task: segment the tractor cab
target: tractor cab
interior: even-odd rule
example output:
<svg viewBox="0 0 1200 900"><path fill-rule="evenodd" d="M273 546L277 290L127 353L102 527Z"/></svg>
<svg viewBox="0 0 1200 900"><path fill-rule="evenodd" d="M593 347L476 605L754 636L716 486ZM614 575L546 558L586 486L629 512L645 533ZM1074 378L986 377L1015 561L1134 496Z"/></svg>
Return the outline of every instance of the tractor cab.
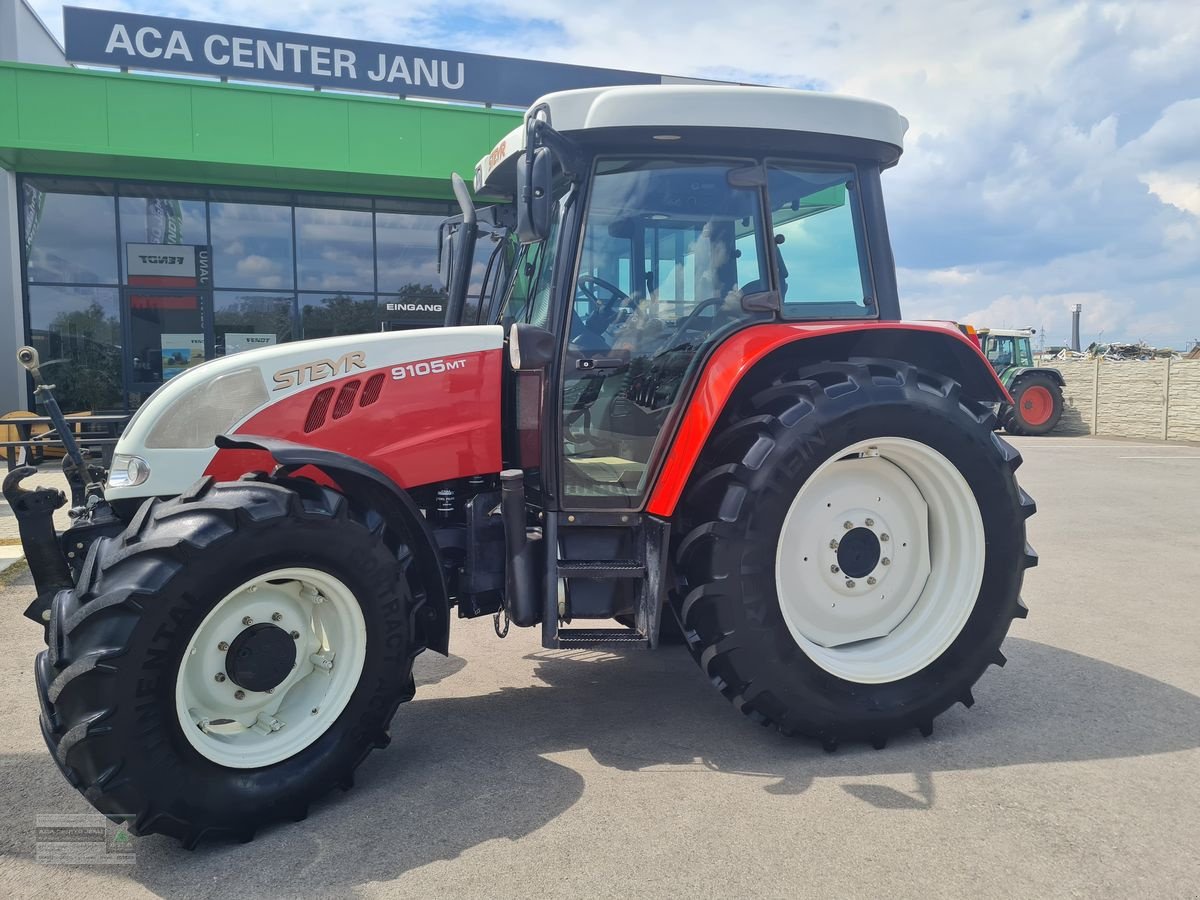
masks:
<svg viewBox="0 0 1200 900"><path fill-rule="evenodd" d="M583 90L551 95L531 108L522 127L509 134L476 166L475 195L514 205L516 213L512 277L486 286L479 302L451 297L448 324L482 321L471 314L485 309L506 329L513 366L506 463L523 477L522 493L540 514L559 509L557 536L564 560L588 563L549 591L539 579L525 604L518 583L509 593L508 612L519 625L542 621L549 646L571 639L549 612L643 623L628 639L655 641L659 573L647 573L647 543L663 539L648 513L680 423L680 402L688 397L712 351L733 333L768 322L875 322L900 318L880 190L880 171L898 160L906 121L889 107L867 101L771 89L682 86ZM468 255L473 213L464 186L457 189L466 225L455 234ZM778 127L784 122L804 122L804 130ZM596 562L617 557L619 567Z"/></svg>
<svg viewBox="0 0 1200 900"><path fill-rule="evenodd" d="M1032 336L1036 333L1033 329L977 329L980 343L986 357L993 368L1002 378L1007 370L1013 367L1030 367L1034 365L1031 343Z"/></svg>
<svg viewBox="0 0 1200 900"><path fill-rule="evenodd" d="M899 311L879 186L879 171L897 160L906 123L893 109L866 101L764 89L679 86L668 90L637 88L583 90L550 95L476 167L476 194L515 203L518 220L514 277L490 286L492 321L517 324L519 333L549 332L559 351L546 361L546 373L556 379L555 484L543 485L569 508L638 510L646 504L674 407L707 355L725 336L756 322L898 320ZM779 129L778 122L805 122L805 131ZM721 103L722 119L708 110Z"/></svg>

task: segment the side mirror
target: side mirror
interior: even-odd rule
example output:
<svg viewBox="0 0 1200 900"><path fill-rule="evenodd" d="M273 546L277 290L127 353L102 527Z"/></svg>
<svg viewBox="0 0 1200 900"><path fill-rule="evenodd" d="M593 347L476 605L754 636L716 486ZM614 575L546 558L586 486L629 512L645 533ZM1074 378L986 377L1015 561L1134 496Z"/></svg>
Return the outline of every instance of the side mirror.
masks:
<svg viewBox="0 0 1200 900"><path fill-rule="evenodd" d="M525 151L526 157L518 168L518 182L517 186L518 208L517 230L520 241L526 243L546 240L550 231L553 157L549 148L542 146L527 146Z"/></svg>

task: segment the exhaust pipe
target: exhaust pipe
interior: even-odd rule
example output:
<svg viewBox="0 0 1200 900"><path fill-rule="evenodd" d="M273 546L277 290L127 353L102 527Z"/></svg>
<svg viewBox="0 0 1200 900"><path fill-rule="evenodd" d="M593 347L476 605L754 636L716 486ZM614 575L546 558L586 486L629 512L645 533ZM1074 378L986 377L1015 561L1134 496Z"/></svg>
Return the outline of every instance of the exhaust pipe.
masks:
<svg viewBox="0 0 1200 900"><path fill-rule="evenodd" d="M540 593L538 589L538 554L542 544L540 532L530 533L526 526L526 510L523 471L518 468L501 471L501 512L505 535L506 553L506 586L504 604L510 620L519 627L529 627L540 621Z"/></svg>

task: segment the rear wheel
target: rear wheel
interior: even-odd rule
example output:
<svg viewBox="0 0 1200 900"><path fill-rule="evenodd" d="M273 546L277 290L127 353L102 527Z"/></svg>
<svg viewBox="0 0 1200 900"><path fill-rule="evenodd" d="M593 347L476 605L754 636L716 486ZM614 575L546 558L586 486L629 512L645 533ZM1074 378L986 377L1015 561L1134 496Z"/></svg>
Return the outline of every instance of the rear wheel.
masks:
<svg viewBox="0 0 1200 900"><path fill-rule="evenodd" d="M929 734L934 718L958 700L971 705L971 688L989 665L1005 661L999 649L1012 619L1026 614L1019 598L1023 569L1037 561L1025 543L1025 518L1035 509L1012 475L1021 457L991 431L994 420L986 409L961 398L958 383L897 361L863 360L783 372L768 385L732 404L722 418L684 499L675 563L686 587L674 600L692 651L710 679L743 713L783 731L813 736L830 746L856 738L882 746L890 735L914 727Z"/></svg>
<svg viewBox="0 0 1200 900"><path fill-rule="evenodd" d="M1010 389L1014 404L1004 421L1005 430L1015 435L1043 435L1053 430L1061 417L1063 405L1062 389L1054 379L1045 374L1034 373L1021 377Z"/></svg>
<svg viewBox="0 0 1200 900"><path fill-rule="evenodd" d="M356 516L344 496L310 482L250 480L223 485L206 480L176 500L147 502L121 536L94 544L76 589L60 593L52 606L49 647L36 663L44 736L63 773L99 811L131 822L136 834L167 833L192 846L205 835L249 840L257 828L278 820L303 818L311 801L335 786L350 787L354 770L371 749L388 743L387 727L399 703L412 696L413 618L421 600L407 576L408 549L378 523Z"/></svg>

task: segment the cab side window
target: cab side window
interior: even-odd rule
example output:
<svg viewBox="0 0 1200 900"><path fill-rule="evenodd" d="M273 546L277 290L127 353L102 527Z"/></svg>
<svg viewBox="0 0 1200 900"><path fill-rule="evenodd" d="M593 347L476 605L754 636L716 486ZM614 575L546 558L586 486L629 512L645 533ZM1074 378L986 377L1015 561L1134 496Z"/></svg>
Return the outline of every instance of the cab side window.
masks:
<svg viewBox="0 0 1200 900"><path fill-rule="evenodd" d="M537 263L544 244L528 244L522 246L517 258L507 297L501 310L501 320L510 319L516 322L527 322L530 308L529 299L537 271Z"/></svg>
<svg viewBox="0 0 1200 900"><path fill-rule="evenodd" d="M510 318L514 321L545 327L549 322L554 273L559 241L562 217L571 198L571 192L564 188L564 192L553 208L550 233L544 241L522 246L514 268L514 275L501 314L501 319Z"/></svg>

